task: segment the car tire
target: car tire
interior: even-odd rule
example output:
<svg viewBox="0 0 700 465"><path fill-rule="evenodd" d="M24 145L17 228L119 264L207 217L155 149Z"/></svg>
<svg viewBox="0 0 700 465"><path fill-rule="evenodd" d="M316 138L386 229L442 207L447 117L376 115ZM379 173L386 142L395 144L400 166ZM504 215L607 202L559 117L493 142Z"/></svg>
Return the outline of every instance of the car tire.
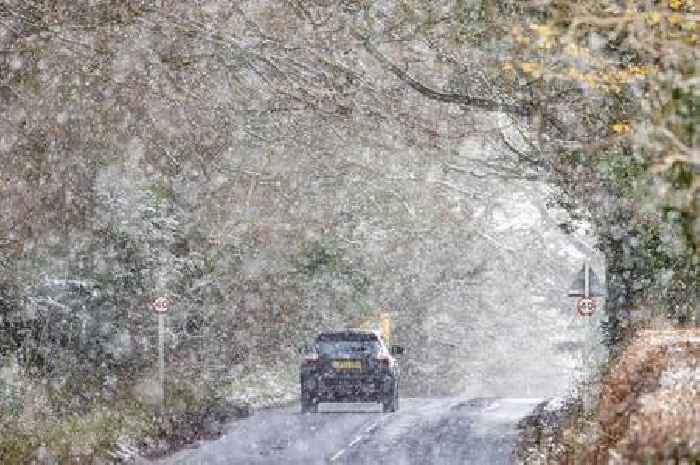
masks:
<svg viewBox="0 0 700 465"><path fill-rule="evenodd" d="M398 386L395 385L391 392L385 397L382 403L382 409L384 413L396 412L399 408L399 395Z"/></svg>
<svg viewBox="0 0 700 465"><path fill-rule="evenodd" d="M302 391L301 396L301 414L308 413L318 413L318 404L311 393Z"/></svg>
<svg viewBox="0 0 700 465"><path fill-rule="evenodd" d="M312 401L310 402L302 402L301 407L301 412L302 414L311 413L318 413L318 404Z"/></svg>

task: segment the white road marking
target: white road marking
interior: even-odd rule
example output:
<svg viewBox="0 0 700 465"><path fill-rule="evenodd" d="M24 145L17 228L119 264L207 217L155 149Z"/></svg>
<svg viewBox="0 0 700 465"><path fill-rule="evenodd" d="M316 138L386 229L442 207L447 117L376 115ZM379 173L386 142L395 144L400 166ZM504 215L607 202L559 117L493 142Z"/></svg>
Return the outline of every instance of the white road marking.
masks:
<svg viewBox="0 0 700 465"><path fill-rule="evenodd" d="M378 420L378 421L368 427L364 432L368 434L371 433L378 428L379 425L381 420Z"/></svg>
<svg viewBox="0 0 700 465"><path fill-rule="evenodd" d="M339 451L334 455L330 458L330 462L334 462L335 461L339 458L345 453L345 449L342 449Z"/></svg>
<svg viewBox="0 0 700 465"><path fill-rule="evenodd" d="M499 407L500 407L500 403L497 401L494 402L486 407L483 411L485 412L493 410Z"/></svg>
<svg viewBox="0 0 700 465"><path fill-rule="evenodd" d="M359 435L354 439L344 448L335 453L329 460L329 462L334 462L342 456L347 450L351 448L362 440L367 436L374 432L379 426L382 420L378 420L365 429L363 433Z"/></svg>

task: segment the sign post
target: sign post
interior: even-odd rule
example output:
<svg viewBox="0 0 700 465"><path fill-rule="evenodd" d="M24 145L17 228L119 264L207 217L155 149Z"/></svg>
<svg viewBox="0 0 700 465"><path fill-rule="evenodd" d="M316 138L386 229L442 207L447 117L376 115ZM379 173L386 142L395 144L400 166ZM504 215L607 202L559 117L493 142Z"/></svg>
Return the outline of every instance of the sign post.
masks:
<svg viewBox="0 0 700 465"><path fill-rule="evenodd" d="M584 410L590 411L593 401L593 382L592 378L593 372L592 359L594 350L595 322L592 317L596 309L596 303L593 297L606 297L606 290L601 285L597 276L591 269L587 259L567 293L569 297L578 297L576 308L577 315L587 320L587 332L586 337L590 343L585 345L581 352L581 360L584 380L583 391Z"/></svg>
<svg viewBox="0 0 700 465"><path fill-rule="evenodd" d="M587 260L568 291L568 297L582 297L586 298L597 297L603 297L606 295L606 291L601 285L597 275L590 267L590 266Z"/></svg>
<svg viewBox="0 0 700 465"><path fill-rule="evenodd" d="M165 323L165 315L168 309L168 305L169 303L166 297L159 297L153 302L153 307L158 316L158 344L159 366L159 378L160 394L161 412L163 411L165 400L165 366L164 345Z"/></svg>

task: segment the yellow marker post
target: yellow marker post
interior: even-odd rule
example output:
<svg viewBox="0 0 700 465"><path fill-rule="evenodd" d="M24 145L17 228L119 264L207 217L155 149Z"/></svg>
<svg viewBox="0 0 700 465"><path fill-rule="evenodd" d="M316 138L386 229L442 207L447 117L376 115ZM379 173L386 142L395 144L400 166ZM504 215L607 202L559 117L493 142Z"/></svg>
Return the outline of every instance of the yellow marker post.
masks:
<svg viewBox="0 0 700 465"><path fill-rule="evenodd" d="M381 313L379 317L380 327L380 331L383 338L387 344L390 344L392 332L391 318L389 313Z"/></svg>
<svg viewBox="0 0 700 465"><path fill-rule="evenodd" d="M379 310L375 317L362 320L361 319L356 326L361 329L378 331L386 343L390 344L392 333L392 322L390 313L386 312L380 312Z"/></svg>

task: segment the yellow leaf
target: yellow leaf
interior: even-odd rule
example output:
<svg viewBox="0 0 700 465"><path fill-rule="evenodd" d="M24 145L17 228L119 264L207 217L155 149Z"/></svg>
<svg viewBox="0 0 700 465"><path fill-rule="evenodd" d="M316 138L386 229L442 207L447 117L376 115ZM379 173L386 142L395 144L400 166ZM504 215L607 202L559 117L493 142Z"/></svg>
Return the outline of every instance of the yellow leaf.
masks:
<svg viewBox="0 0 700 465"><path fill-rule="evenodd" d="M672 14L667 17L668 22L673 25L681 23L684 19L682 15L676 14Z"/></svg>
<svg viewBox="0 0 700 465"><path fill-rule="evenodd" d="M531 24L529 28L541 36L545 38L553 36L557 34L556 30L552 26L546 25Z"/></svg>
<svg viewBox="0 0 700 465"><path fill-rule="evenodd" d="M541 40L536 46L540 49L548 49L546 50L553 48L555 44L555 40L548 38Z"/></svg>
<svg viewBox="0 0 700 465"><path fill-rule="evenodd" d="M609 82L610 81L615 81L621 83L625 83L631 80L633 76L631 73L625 70L619 70L616 74L615 76L610 76Z"/></svg>
<svg viewBox="0 0 700 465"><path fill-rule="evenodd" d="M516 35L514 38L515 42L521 45L528 45L530 41L528 37L521 35Z"/></svg>
<svg viewBox="0 0 700 465"><path fill-rule="evenodd" d="M520 64L520 66L522 70L526 73L535 75L539 75L542 69L542 65L538 63L532 62L525 62Z"/></svg>
<svg viewBox="0 0 700 465"><path fill-rule="evenodd" d="M581 53L580 49L577 45L572 43L572 44L567 45L566 49L565 47L565 52L571 56L576 57Z"/></svg>
<svg viewBox="0 0 700 465"><path fill-rule="evenodd" d="M618 122L611 125L611 129L615 132L619 134L623 134L628 133L631 127L629 123L627 122Z"/></svg>
<svg viewBox="0 0 700 465"><path fill-rule="evenodd" d="M637 77L644 77L648 75L649 73L649 68L646 66L633 66L628 69L628 71L632 76Z"/></svg>
<svg viewBox="0 0 700 465"><path fill-rule="evenodd" d="M657 11L652 11L645 14L646 19L648 24L653 25L657 24L661 21L662 15Z"/></svg>
<svg viewBox="0 0 700 465"><path fill-rule="evenodd" d="M684 31L694 31L696 30L698 26L698 22L696 21L691 21L693 20L685 21L685 20L680 23L681 27Z"/></svg>
<svg viewBox="0 0 700 465"><path fill-rule="evenodd" d="M595 73L585 73L587 74L582 74L580 77L581 80L586 83L589 87L593 88L597 88L599 84L600 79L599 78Z"/></svg>
<svg viewBox="0 0 700 465"><path fill-rule="evenodd" d="M669 7L674 10L678 10L683 7L684 1L682 0L669 0L668 3Z"/></svg>
<svg viewBox="0 0 700 465"><path fill-rule="evenodd" d="M573 79L580 80L581 78L581 74L577 69L572 67L573 68L569 68L568 72L568 76Z"/></svg>

